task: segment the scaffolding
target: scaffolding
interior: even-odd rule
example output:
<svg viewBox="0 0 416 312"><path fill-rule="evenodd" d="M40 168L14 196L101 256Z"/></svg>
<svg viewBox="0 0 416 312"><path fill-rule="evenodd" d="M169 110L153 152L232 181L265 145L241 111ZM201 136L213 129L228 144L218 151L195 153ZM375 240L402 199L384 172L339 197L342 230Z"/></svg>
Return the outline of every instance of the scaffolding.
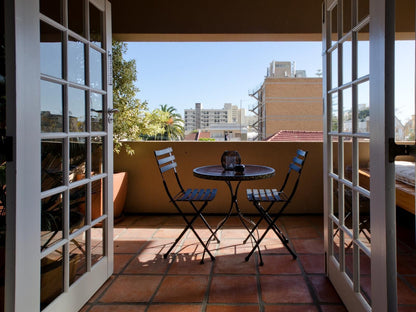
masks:
<svg viewBox="0 0 416 312"><path fill-rule="evenodd" d="M265 119L265 112L264 89L264 84L262 84L257 90L250 93L249 92L249 96L253 97L256 101L256 105L248 110L253 113L257 116L257 121L250 125L251 127L257 131L257 137L253 139L256 141L260 141L264 139L265 127L264 121Z"/></svg>

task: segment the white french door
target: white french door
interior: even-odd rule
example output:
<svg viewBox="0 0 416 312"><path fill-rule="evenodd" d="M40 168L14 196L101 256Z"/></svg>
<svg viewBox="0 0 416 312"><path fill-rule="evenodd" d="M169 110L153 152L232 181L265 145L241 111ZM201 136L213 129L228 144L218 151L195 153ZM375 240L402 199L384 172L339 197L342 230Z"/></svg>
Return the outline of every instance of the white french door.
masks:
<svg viewBox="0 0 416 312"><path fill-rule="evenodd" d="M11 86L7 88L8 103L15 102L15 109L8 110L8 135L13 136L15 159L7 163L8 177L8 207L16 207L7 211L6 298L6 311L78 311L113 272L113 241L112 174L113 167L112 146L112 123L108 113L112 107L111 36L111 4L105 0L39 0L35 1L7 0L6 12L11 20L7 47L9 59L15 66L9 64L7 74Z"/></svg>
<svg viewBox="0 0 416 312"><path fill-rule="evenodd" d="M396 267L395 203L394 198L394 165L389 162L389 138L394 138L394 101L393 97L394 80L394 23L389 19L390 13L394 15L394 1L382 0L325 0L323 10L323 21L324 111L325 115L324 130L324 192L325 226L325 249L327 256L327 274L349 311L392 311L397 310Z"/></svg>

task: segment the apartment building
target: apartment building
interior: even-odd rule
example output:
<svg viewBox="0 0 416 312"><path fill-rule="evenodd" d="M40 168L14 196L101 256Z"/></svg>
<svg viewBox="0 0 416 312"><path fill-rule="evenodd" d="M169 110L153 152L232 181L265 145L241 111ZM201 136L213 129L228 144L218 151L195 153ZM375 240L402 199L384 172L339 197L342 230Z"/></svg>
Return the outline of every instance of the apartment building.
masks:
<svg viewBox="0 0 416 312"><path fill-rule="evenodd" d="M305 70L296 70L294 62L280 62L272 61L267 70L267 74L261 86L250 95L257 100L256 106L250 110L255 113L257 119L253 126L258 132L258 140L264 140L281 130L322 131L322 78L317 77L313 78L307 78Z"/></svg>
<svg viewBox="0 0 416 312"><path fill-rule="evenodd" d="M210 132L212 137L219 140L224 138L231 139L236 138L244 140L247 138L247 129L249 117L247 116L244 108L240 108L236 105L232 105L231 103L225 103L223 108L219 109L203 109L202 104L200 103L195 103L195 109L184 109L185 129L186 134L196 130L205 130Z"/></svg>

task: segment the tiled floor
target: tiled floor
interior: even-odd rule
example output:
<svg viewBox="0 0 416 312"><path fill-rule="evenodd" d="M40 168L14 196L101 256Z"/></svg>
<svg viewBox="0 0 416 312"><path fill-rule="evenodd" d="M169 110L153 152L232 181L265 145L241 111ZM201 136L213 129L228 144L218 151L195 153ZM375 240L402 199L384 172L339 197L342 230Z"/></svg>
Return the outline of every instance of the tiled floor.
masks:
<svg viewBox="0 0 416 312"><path fill-rule="evenodd" d="M250 311L347 311L324 273L323 225L321 216L285 216L280 219L279 224L290 240L290 244L297 252L298 258L294 261L282 244L270 232L261 246L265 266L258 266L258 255L256 251L247 263L244 258L251 249L251 243L242 244L242 238L247 234L236 217L232 217L219 234L220 243L211 243L210 249L216 257L215 262L206 257L204 264L200 264L202 249L193 233L188 231L175 249L175 253L164 260L163 256L183 228L183 220L178 216L129 216L115 226L114 235L115 266L113 275L88 303L83 307L82 312L170 311L190 312L197 311L215 312ZM406 257L399 259L399 301L401 311L416 311L416 261L414 256L414 251L401 242L398 253ZM198 232L205 240L210 233L199 224ZM207 221L214 226L221 218L217 216L209 216Z"/></svg>

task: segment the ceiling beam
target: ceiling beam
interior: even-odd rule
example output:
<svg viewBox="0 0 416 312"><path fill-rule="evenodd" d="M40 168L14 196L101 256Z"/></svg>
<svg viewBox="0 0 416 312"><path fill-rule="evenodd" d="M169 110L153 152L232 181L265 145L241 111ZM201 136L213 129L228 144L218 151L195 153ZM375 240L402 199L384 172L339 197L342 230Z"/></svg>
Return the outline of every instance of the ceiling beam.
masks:
<svg viewBox="0 0 416 312"><path fill-rule="evenodd" d="M122 41L318 41L322 39L321 33L322 17L322 0L198 0L112 0L112 18L113 38ZM396 23L397 39L414 39L415 24L414 20L415 4L413 0L401 0L396 2ZM360 1L361 5L368 5L368 1ZM368 8L360 7L364 12L368 12Z"/></svg>

